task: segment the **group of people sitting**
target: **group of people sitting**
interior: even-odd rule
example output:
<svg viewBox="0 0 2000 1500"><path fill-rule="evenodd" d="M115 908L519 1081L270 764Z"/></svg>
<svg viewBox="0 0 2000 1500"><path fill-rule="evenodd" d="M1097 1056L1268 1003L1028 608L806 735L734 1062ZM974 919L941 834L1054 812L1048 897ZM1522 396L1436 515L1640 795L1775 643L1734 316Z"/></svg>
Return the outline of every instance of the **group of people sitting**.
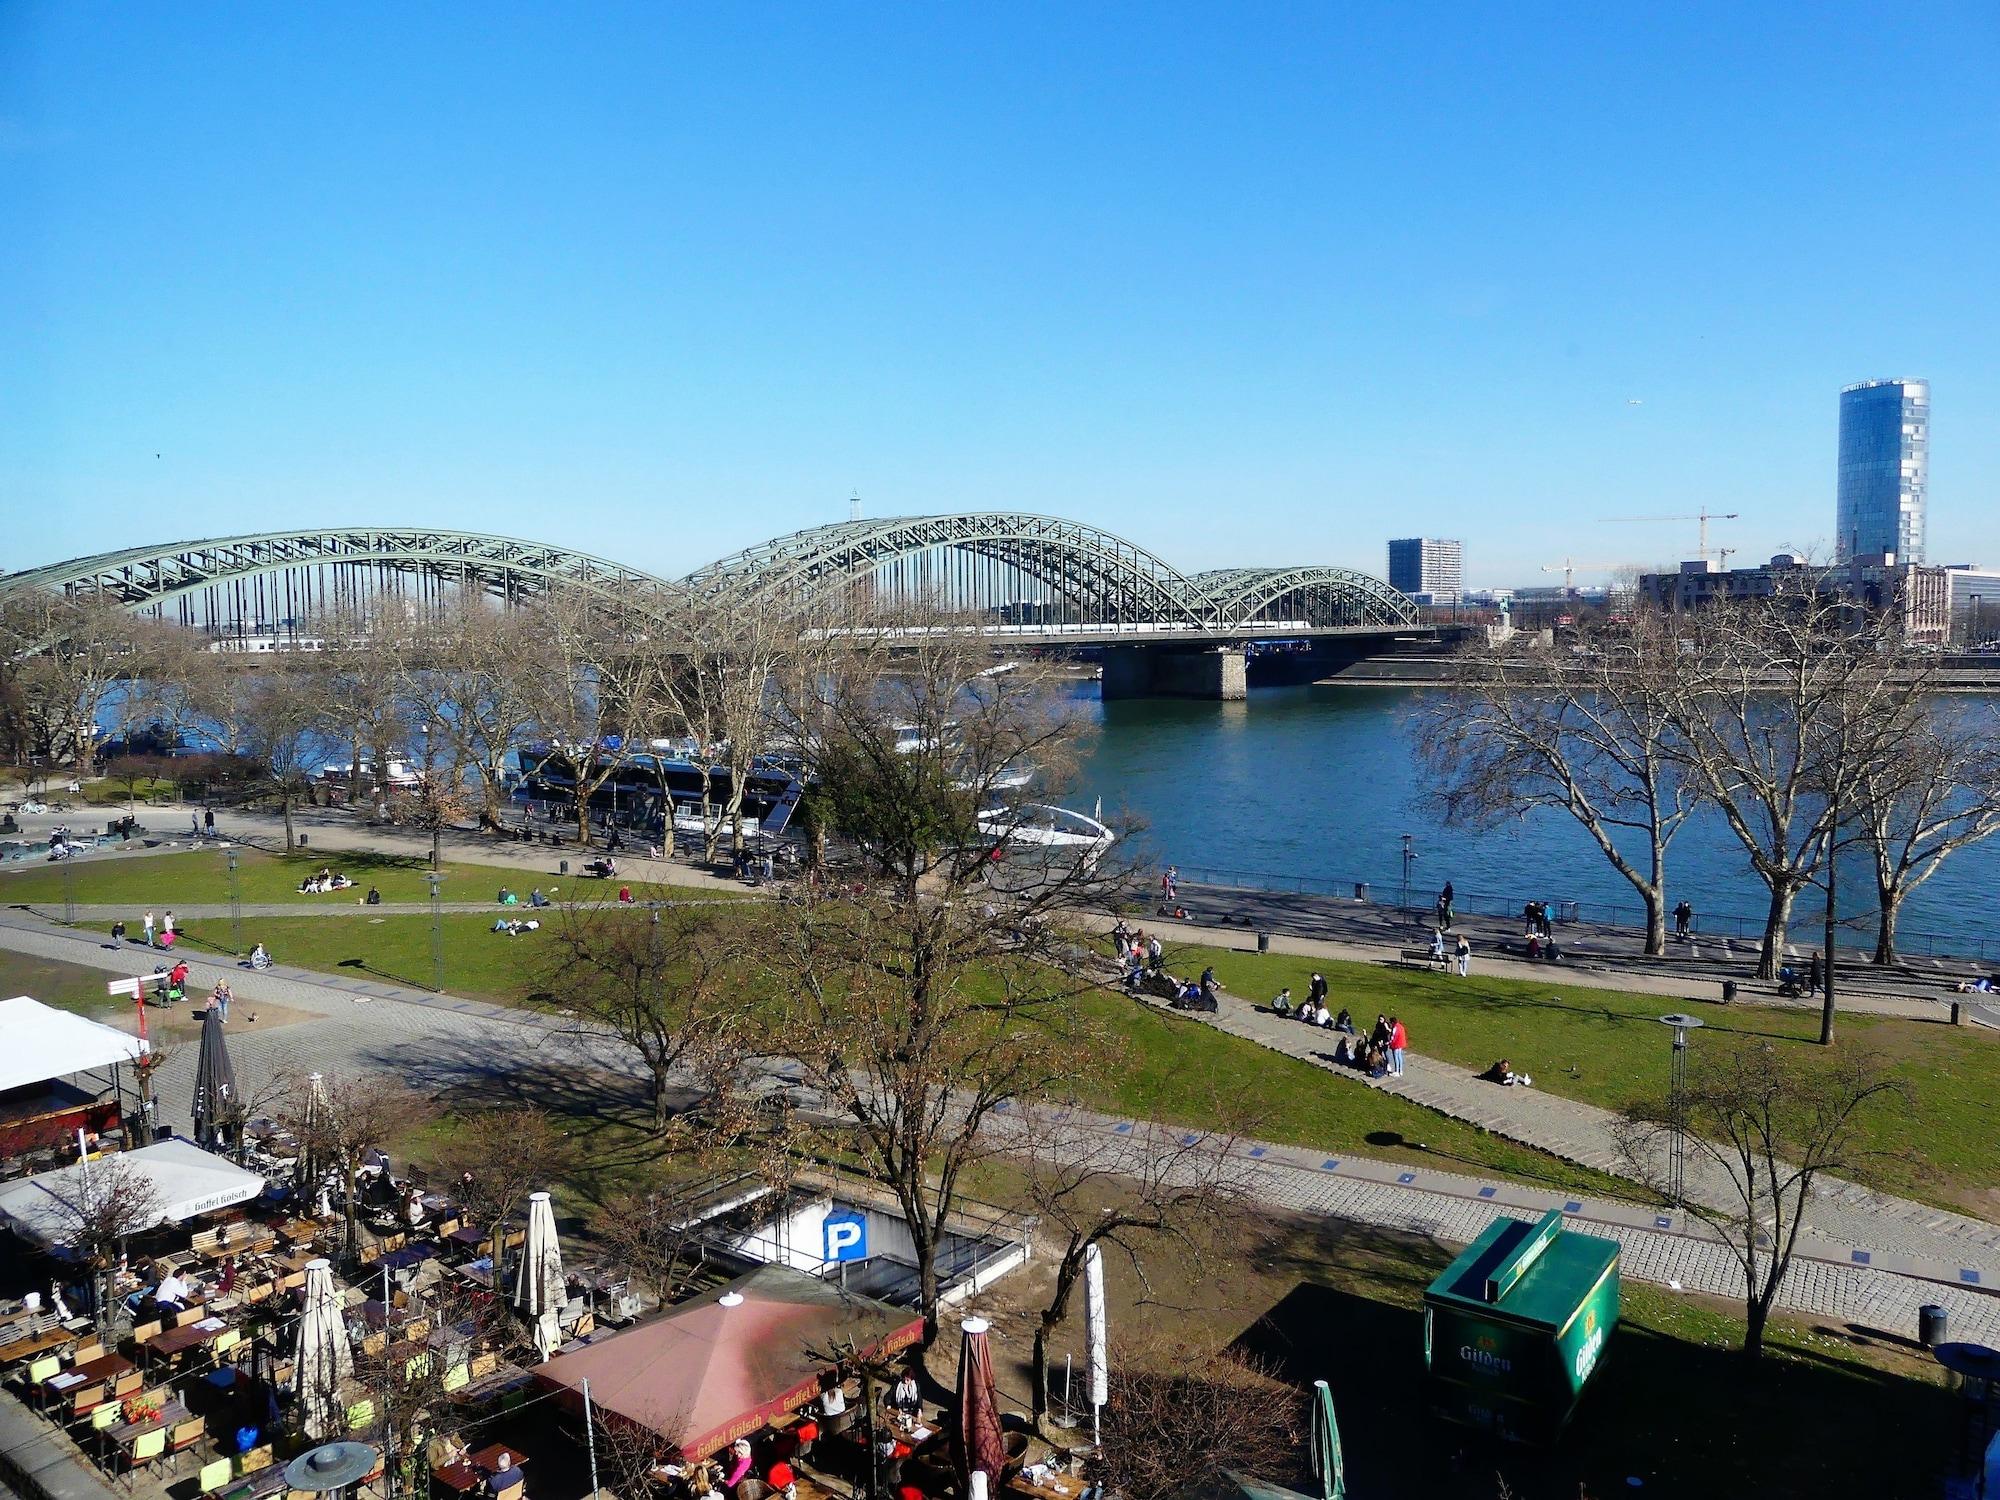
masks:
<svg viewBox="0 0 2000 1500"><path fill-rule="evenodd" d="M551 904L550 896L538 887L531 889L526 904L534 908L546 908ZM523 899L509 888L503 886L498 890L497 903L504 906L519 906Z"/></svg>
<svg viewBox="0 0 2000 1500"><path fill-rule="evenodd" d="M317 894L349 889L356 883L342 873L324 867L316 874L308 877L299 884L298 891L303 894Z"/></svg>

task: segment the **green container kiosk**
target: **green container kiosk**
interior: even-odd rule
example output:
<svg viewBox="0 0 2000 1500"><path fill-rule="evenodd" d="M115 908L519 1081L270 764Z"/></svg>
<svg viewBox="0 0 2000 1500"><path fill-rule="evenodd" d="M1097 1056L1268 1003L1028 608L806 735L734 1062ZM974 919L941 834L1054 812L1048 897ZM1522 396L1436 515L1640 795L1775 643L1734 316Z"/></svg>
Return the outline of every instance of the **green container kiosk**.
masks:
<svg viewBox="0 0 2000 1500"><path fill-rule="evenodd" d="M1563 1212L1551 1209L1538 1223L1498 1217L1431 1285L1425 1293L1425 1401L1432 1414L1485 1430L1513 1441L1545 1443L1558 1436L1598 1367L1620 1311L1619 1244L1614 1240L1565 1230Z"/></svg>

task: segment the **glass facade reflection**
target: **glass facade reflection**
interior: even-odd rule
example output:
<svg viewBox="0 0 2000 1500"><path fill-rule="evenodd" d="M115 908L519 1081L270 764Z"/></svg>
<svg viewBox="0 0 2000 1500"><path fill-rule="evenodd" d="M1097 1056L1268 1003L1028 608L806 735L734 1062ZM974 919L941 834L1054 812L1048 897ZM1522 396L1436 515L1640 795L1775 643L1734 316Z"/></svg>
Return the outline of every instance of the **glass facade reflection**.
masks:
<svg viewBox="0 0 2000 1500"><path fill-rule="evenodd" d="M1848 386L1841 391L1837 483L1837 547L1840 558L1893 552L1901 562L1924 562L1928 455L1929 391L1927 380L1874 380Z"/></svg>

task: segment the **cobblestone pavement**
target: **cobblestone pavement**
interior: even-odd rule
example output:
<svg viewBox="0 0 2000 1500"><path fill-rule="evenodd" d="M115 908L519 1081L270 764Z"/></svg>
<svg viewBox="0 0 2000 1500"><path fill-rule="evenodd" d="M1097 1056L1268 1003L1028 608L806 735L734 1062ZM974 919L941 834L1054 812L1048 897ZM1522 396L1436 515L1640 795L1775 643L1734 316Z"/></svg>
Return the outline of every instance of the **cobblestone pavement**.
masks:
<svg viewBox="0 0 2000 1500"><path fill-rule="evenodd" d="M227 974L241 1010L269 1002L308 1016L298 1023L231 1037L232 1058L248 1092L282 1071L378 1069L399 1074L421 1088L488 1088L496 1099L521 1096L523 1076L553 1086L583 1073L625 1076L616 1048L599 1039L569 1033L554 1019L448 996L433 996L385 984L283 969L257 974L228 963L194 956L191 977L200 988ZM1730 1254L1698 1226L1659 1219L1650 1208L1612 1201L1566 1199L1527 1186L1247 1141L1238 1145L1247 1190L1275 1206L1425 1234L1457 1243L1472 1239L1499 1210L1535 1214L1553 1206L1625 1245L1627 1276L1725 1296L1740 1296L1740 1275ZM1977 1290L1877 1269L1801 1259L1780 1297L1784 1307L1904 1334L1915 1331L1918 1305L1931 1301L1946 1306L1961 1337L2000 1337L2000 1300ZM122 974L131 970L125 952L19 912L0 912L0 947ZM164 1117L185 1130L196 1049L176 1047L155 1075ZM1088 1115L1098 1129L1131 1133L1136 1123Z"/></svg>

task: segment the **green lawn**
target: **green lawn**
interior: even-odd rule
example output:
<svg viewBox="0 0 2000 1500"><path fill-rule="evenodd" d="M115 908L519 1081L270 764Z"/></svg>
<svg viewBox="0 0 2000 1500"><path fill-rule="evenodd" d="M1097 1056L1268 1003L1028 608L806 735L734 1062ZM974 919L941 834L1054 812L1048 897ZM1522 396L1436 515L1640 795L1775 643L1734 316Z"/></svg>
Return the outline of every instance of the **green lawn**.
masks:
<svg viewBox="0 0 2000 1500"><path fill-rule="evenodd" d="M1670 1061L1670 1033L1656 1018L1691 1003L1654 996L1472 974L1467 977L1368 965L1195 947L1171 956L1177 973L1212 963L1231 993L1262 1003L1285 985L1302 997L1315 969L1327 976L1333 1007L1348 1006L1364 1031L1379 1013L1398 1014L1409 1031L1412 1051L1477 1072L1503 1056L1534 1078L1536 1087L1611 1109L1664 1093ZM1974 1028L1847 1014L1838 1023L1839 1044L1873 1052L1912 1092L1910 1110L1893 1105L1869 1117L1875 1147L1900 1154L1874 1160L1865 1175L1887 1190L1990 1215L2000 1203L2000 1134L1991 1129L1991 1101L2000 1090L2000 1039ZM1690 1043L1697 1050L1771 1041L1817 1053L1818 1012L1796 1008L1700 1002L1693 1007L1707 1024Z"/></svg>
<svg viewBox="0 0 2000 1500"><path fill-rule="evenodd" d="M238 848L241 900L247 904L287 904L352 907L372 884L386 903L428 902L427 859L410 856L334 850L275 853ZM135 909L227 903L230 899L226 852L215 849L161 855L109 854L84 856L70 869L78 904L129 905ZM552 854L546 874L515 867L456 862L445 863L444 899L454 901L493 900L502 884L523 895L537 885L579 899L598 899L629 883L639 897L685 895L690 887L627 881L612 882L555 874ZM0 904L61 902L65 898L63 867L39 863L0 873ZM357 882L354 891L307 896L296 889L302 880L329 867Z"/></svg>
<svg viewBox="0 0 2000 1500"><path fill-rule="evenodd" d="M1095 1106L1206 1128L1241 1115L1241 1101L1255 1101L1254 1129L1280 1142L1545 1182L1552 1187L1631 1194L1630 1185L1511 1142L1381 1092L1355 1087L1309 1064L1112 995L1090 995L1080 1002L1088 1019L1105 1029L1123 1068L1077 1081L1080 1098ZM279 962L334 972L360 973L425 989L432 983L430 918L404 915L333 920L316 918L245 919L245 943L263 941ZM520 1004L536 986L538 937L494 934L489 916L465 914L444 917L447 990L504 1004ZM211 919L187 924L188 939L200 949L229 949L229 922Z"/></svg>

